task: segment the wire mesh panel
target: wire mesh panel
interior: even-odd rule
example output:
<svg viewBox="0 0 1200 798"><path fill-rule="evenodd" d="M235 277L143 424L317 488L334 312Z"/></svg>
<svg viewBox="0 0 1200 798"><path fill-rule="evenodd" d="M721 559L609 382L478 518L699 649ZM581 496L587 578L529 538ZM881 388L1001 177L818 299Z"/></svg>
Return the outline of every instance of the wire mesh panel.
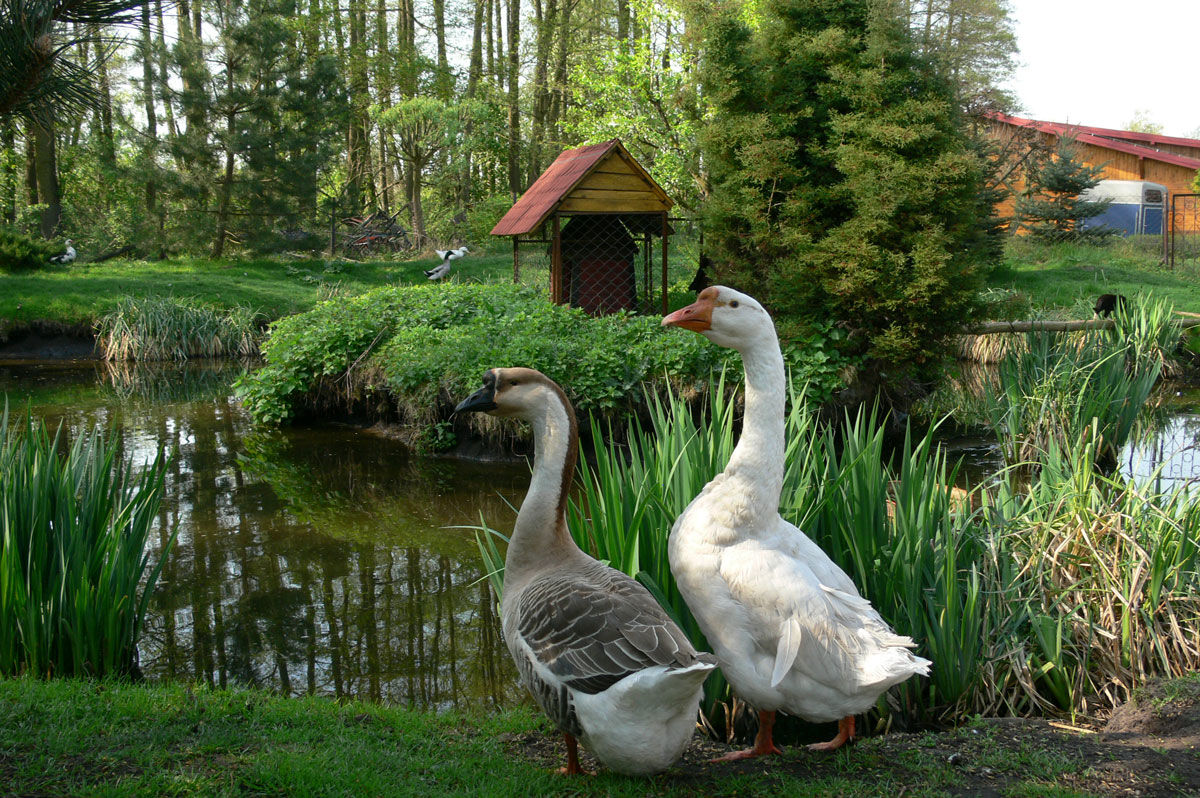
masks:
<svg viewBox="0 0 1200 798"><path fill-rule="evenodd" d="M1200 194L1175 194L1171 199L1170 262L1172 268L1183 265L1188 261L1200 261Z"/></svg>
<svg viewBox="0 0 1200 798"><path fill-rule="evenodd" d="M592 214L557 214L550 219L539 233L516 239L514 277L520 283L544 289L551 301L580 307L595 316L625 311L640 313L661 313L663 305L664 226L669 236L670 229L661 213L649 214L596 213Z"/></svg>

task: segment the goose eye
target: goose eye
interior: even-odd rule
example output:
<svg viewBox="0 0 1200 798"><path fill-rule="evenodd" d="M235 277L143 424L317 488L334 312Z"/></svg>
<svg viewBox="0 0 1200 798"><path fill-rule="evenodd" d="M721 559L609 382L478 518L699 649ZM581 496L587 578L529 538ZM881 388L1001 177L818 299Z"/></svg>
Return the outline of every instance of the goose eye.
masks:
<svg viewBox="0 0 1200 798"><path fill-rule="evenodd" d="M735 308L739 307L739 303L737 300L733 300L729 303L731 308Z"/></svg>

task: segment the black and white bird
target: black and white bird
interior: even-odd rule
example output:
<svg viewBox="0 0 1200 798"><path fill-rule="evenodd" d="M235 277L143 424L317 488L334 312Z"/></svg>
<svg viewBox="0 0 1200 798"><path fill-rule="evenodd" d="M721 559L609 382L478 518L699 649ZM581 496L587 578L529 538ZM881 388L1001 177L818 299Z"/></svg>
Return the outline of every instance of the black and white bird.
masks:
<svg viewBox="0 0 1200 798"><path fill-rule="evenodd" d="M451 262L464 256L469 250L466 245L457 249L447 250L435 250L438 256L442 259L440 263L432 269L424 272L426 276L429 280L441 280L449 274Z"/></svg>
<svg viewBox="0 0 1200 798"><path fill-rule="evenodd" d="M1123 295L1109 293L1100 295L1097 299L1094 309L1094 315L1098 317L1105 318L1111 317L1114 313L1123 314L1128 310L1129 300Z"/></svg>
<svg viewBox="0 0 1200 798"><path fill-rule="evenodd" d="M66 247L64 253L51 257L49 262L57 264L68 264L74 261L77 255L76 251L72 245L73 241L69 239L65 242Z"/></svg>

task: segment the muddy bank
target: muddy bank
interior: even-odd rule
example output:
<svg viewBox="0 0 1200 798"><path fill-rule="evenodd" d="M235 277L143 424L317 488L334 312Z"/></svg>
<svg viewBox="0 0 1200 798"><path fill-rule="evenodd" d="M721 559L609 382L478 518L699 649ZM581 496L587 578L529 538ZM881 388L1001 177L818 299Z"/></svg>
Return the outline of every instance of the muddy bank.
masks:
<svg viewBox="0 0 1200 798"><path fill-rule="evenodd" d="M100 355L97 349L95 339L90 333L82 334L69 332L45 333L34 329L17 333L10 333L6 340L0 343L0 360L53 359L99 359Z"/></svg>

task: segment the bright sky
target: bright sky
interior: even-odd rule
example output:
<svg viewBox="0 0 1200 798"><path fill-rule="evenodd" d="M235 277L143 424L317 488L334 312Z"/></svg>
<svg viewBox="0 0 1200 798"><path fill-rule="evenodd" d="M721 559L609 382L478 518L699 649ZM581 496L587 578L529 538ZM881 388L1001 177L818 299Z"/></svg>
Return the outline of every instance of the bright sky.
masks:
<svg viewBox="0 0 1200 798"><path fill-rule="evenodd" d="M1009 85L1024 110L1018 114L1033 119L1124 129L1140 110L1148 121L1162 125L1164 135L1200 137L1200 0L1009 0L1019 47L1019 67Z"/></svg>

